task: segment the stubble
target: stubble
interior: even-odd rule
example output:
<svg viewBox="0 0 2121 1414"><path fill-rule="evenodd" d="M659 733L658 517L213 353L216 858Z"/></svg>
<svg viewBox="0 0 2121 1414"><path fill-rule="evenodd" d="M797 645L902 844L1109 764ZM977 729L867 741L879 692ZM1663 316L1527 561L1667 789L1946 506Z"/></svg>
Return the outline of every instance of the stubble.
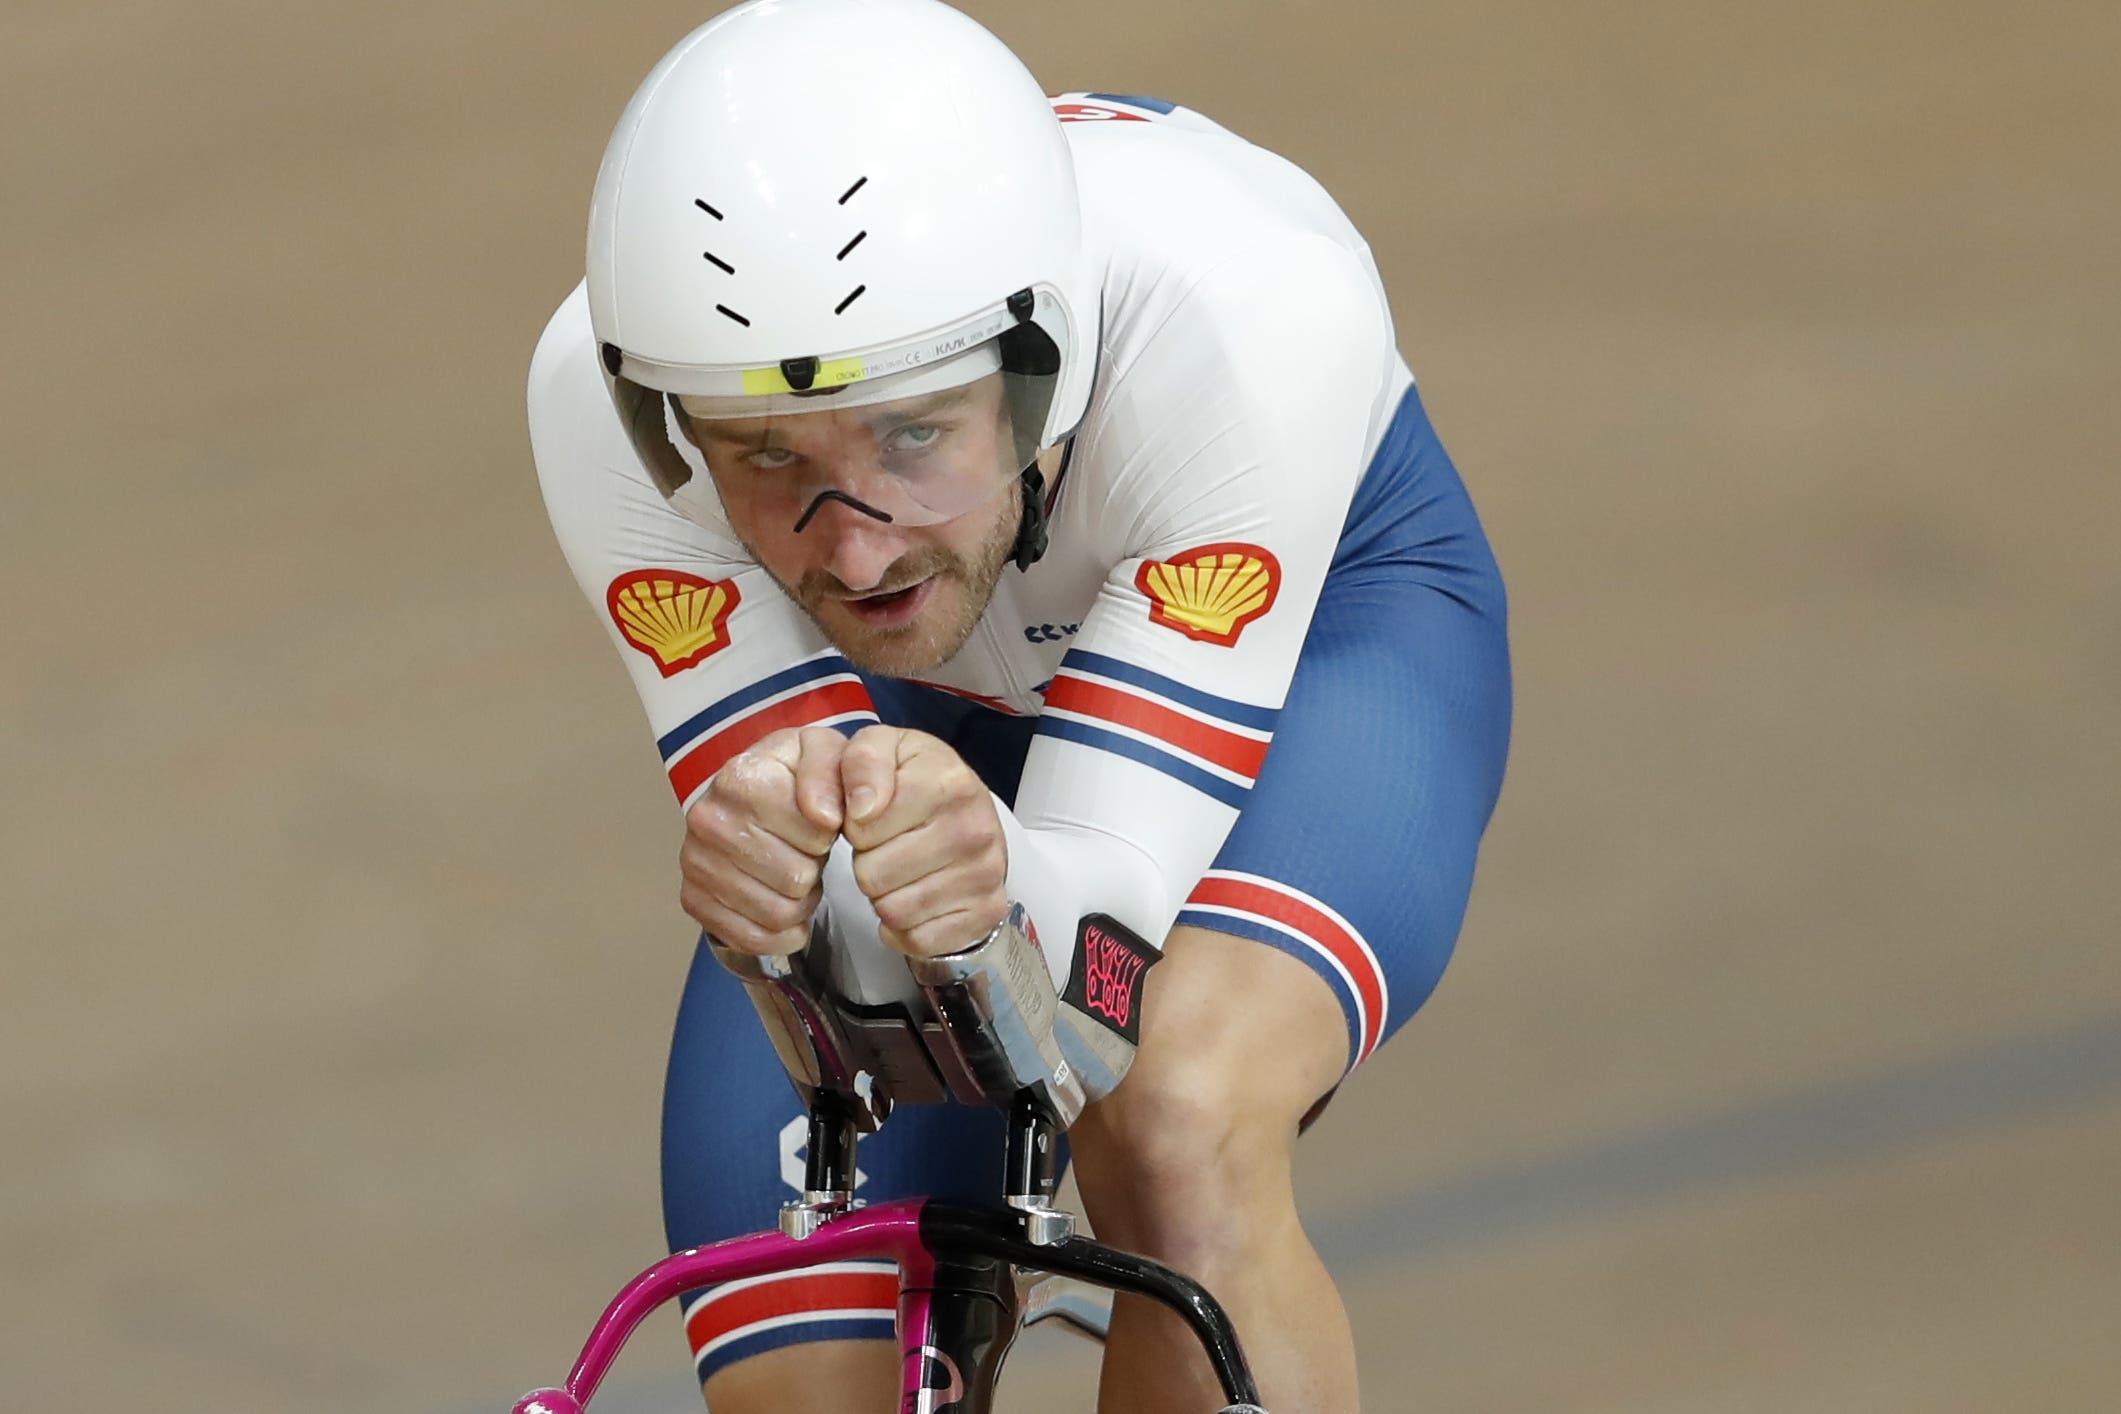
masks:
<svg viewBox="0 0 2121 1414"><path fill-rule="evenodd" d="M957 655L976 627L1011 556L1021 512L1017 497L1011 496L1008 511L969 558L935 544L895 561L881 581L884 593L934 577L938 583L921 612L912 622L898 628L873 628L854 621L850 612L834 605L851 591L827 571L812 571L792 586L776 577L782 588L850 662L862 671L890 677L906 677L932 670Z"/></svg>

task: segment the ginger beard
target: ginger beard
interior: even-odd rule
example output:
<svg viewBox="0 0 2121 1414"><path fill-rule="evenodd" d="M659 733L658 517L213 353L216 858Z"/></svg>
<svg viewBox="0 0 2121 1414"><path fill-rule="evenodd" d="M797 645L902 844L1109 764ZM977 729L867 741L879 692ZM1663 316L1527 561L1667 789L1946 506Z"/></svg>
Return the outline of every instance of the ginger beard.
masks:
<svg viewBox="0 0 2121 1414"><path fill-rule="evenodd" d="M969 523L985 517L990 523L964 554L943 544L929 543L894 561L881 580L881 589L858 596L826 569L810 569L792 584L750 545L754 557L850 662L863 671L895 678L930 671L953 657L966 642L985 610L1013 548L1022 511L1020 498L1011 493L959 519ZM862 614L859 601L888 599L911 588L921 597L906 622L878 624ZM932 529L977 529L953 521Z"/></svg>
<svg viewBox="0 0 2121 1414"><path fill-rule="evenodd" d="M982 615L1013 549L1023 510L1002 375L993 373L964 385L882 403L772 417L684 419L685 436L703 453L730 526L753 557L855 667L896 678L929 671L958 653ZM928 484L971 486L977 505L933 524L900 524L842 502L889 477L882 474L891 457L924 462ZM855 488L837 497L818 495L827 486Z"/></svg>

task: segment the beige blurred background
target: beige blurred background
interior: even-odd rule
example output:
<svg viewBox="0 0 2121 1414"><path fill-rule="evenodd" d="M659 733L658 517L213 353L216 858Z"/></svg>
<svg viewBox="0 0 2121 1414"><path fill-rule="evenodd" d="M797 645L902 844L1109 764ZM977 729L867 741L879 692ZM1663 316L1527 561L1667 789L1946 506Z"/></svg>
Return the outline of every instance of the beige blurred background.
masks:
<svg viewBox="0 0 2121 1414"><path fill-rule="evenodd" d="M1352 1300L1371 1410L2105 1410L2121 1388L2121 417L2119 8L2109 3L1362 3L983 2L975 6L1052 87L1150 93L1195 105L1316 172L1373 239L1432 412L1472 485L1511 582L1520 695L1516 750L1457 963L1431 1006L1354 1083L1309 1143L1306 1212ZM661 1250L653 1179L659 1068L690 935L674 904L675 822L635 700L549 538L525 448L520 385L538 328L578 275L586 198L602 143L637 78L708 6L15 0L0 13L0 800L0 1377L10 1409L472 1414L560 1376L608 1293ZM659 1323L614 1379L614 1413L691 1409L675 1322ZM1012 1410L1085 1409L1086 1353L1041 1332L1019 1357Z"/></svg>

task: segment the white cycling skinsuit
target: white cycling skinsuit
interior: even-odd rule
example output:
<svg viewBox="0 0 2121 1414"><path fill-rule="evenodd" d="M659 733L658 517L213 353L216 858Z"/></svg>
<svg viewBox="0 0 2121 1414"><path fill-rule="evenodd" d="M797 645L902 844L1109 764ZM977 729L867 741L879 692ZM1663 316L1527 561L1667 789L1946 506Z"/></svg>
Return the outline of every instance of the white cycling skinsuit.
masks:
<svg viewBox="0 0 2121 1414"><path fill-rule="evenodd" d="M1257 772L1354 491L1411 376L1396 353L1384 291L1365 244L1328 196L1299 169L1197 115L1072 94L1056 101L1077 158L1086 240L1106 270L1097 384L1052 497L1050 549L1028 572L1005 574L972 640L926 681L1008 713L1040 716L1008 828L1011 893L1055 934L1095 908L1159 940L1216 855ZM529 384L532 441L553 525L584 592L601 613L640 693L679 802L690 803L721 764L773 728L876 720L861 679L729 533L688 520L665 502L612 414L582 290L561 305L538 347ZM647 595L691 596L712 636L670 645L622 617L627 577Z"/></svg>
<svg viewBox="0 0 2121 1414"><path fill-rule="evenodd" d="M1053 99L1074 159L1085 245L1102 288L1089 404L1046 491L1051 543L1029 569L1006 569L971 639L918 684L864 677L843 658L718 517L703 465L685 512L666 499L612 406L583 289L563 301L538 344L529 382L530 431L544 497L567 560L632 676L681 807L733 756L775 729L824 723L850 732L879 719L934 729L959 748L996 790L1009 850L1008 889L1049 939L1069 939L1083 914L1105 912L1155 943L1180 921L1256 940L1300 958L1331 987L1347 1019L1352 1067L1420 1006L1447 960L1466 902L1477 844L1500 786L1510 694L1501 584L1470 505L1420 406L1368 246L1321 187L1295 166L1190 111L1152 100L1077 93ZM666 1099L665 1204L672 1244L692 1245L755 1228L781 1176L716 1174L709 1143L767 1145L796 1109L734 983L703 968L689 986ZM755 1290L701 1297L688 1318L700 1374L790 1341L888 1333L896 1293L880 1273L856 1270L788 1277L770 1308ZM987 1174L948 1183L920 1126L979 1122L903 1112L862 1150L872 1195L976 1189ZM861 913L843 842L826 879L836 917ZM1058 986L1073 954L1046 946ZM904 968L868 973L880 993Z"/></svg>

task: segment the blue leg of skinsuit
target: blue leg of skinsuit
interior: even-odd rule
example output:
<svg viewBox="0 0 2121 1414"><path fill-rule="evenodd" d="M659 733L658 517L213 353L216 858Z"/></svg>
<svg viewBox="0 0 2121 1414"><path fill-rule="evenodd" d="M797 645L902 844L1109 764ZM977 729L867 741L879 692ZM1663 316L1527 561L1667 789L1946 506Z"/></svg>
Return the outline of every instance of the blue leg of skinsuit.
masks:
<svg viewBox="0 0 2121 1414"><path fill-rule="evenodd" d="M1477 847L1500 790L1512 716L1504 586L1474 510L1414 391L1409 390L1355 498L1261 773L1225 847L1177 921L1274 945L1313 967L1338 997L1349 1026L1351 1067L1407 1020L1433 990L1454 947L1470 891Z"/></svg>
<svg viewBox="0 0 2121 1414"><path fill-rule="evenodd" d="M1433 988L1451 952L1466 905L1477 844L1498 794L1509 733L1510 687L1501 580L1461 483L1411 391L1357 494L1263 771L1213 871L1179 921L1267 943L1311 965L1339 997L1349 1024L1351 1062L1402 1024ZM700 951L679 1014L665 1098L663 1175L666 1228L674 1249L759 1229L791 1189L779 1157L799 1141L800 1109L739 985ZM999 1196L1001 1117L992 1111L950 1105L903 1107L858 1154L870 1200L920 1193L991 1201ZM735 1359L804 1340L892 1334L888 1300L859 1315L760 1327L777 1309L852 1309L859 1272L807 1278L818 1291L772 1306L751 1293L738 1309L720 1292L693 1321L701 1378ZM1007 717L942 693L882 678L867 683L883 720L932 732L950 742L999 796L1012 801L1035 719ZM1247 907L1241 919L1208 896L1217 877L1229 888L1279 890L1322 903L1363 940L1353 960L1328 961L1333 942Z"/></svg>

